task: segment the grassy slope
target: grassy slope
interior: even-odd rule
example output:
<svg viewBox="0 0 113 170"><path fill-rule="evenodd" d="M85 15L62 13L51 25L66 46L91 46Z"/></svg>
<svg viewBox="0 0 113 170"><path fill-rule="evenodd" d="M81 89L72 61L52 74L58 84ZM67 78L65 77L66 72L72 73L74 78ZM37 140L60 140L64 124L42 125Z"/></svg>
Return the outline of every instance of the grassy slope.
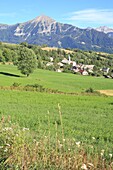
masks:
<svg viewBox="0 0 113 170"><path fill-rule="evenodd" d="M94 77L86 76L80 76L72 74L60 73L53 72L45 70L37 70L27 78L24 76L20 74L20 73L15 66L0 65L0 72L11 73L17 75L21 75L22 77L7 76L0 74L0 86L9 86L13 84L15 82L21 83L21 85L32 84L39 84L49 88L56 89L60 90L58 91L69 92L77 92L84 91L90 87L94 88L96 90L104 90L109 89L113 90L113 79L98 78Z"/></svg>
<svg viewBox="0 0 113 170"><path fill-rule="evenodd" d="M55 132L55 122L56 120L59 125L60 131L61 129L57 105L59 103L61 107L65 134L68 137L74 137L78 140L90 140L93 136L100 139L99 143L103 141L104 145L108 137L108 143L110 142L111 143L113 139L113 121L112 117L113 109L113 98L111 97L95 96L76 96L64 95L50 94L30 92L8 91L2 91L1 89L0 94L0 110L1 116L4 115L10 115L12 119L14 122L18 122L22 127L28 127L33 130L38 131L39 126L45 131L48 127L48 116L47 112L50 111L50 118L52 133ZM40 126L39 122L41 122Z"/></svg>
<svg viewBox="0 0 113 170"><path fill-rule="evenodd" d="M112 117L113 109L113 97L95 96L75 96L67 95L49 94L34 92L4 91L0 90L0 112L1 116L4 115L10 115L13 121L18 123L22 126L28 127L33 130L38 131L39 128L44 130L48 128L48 118L47 111L50 110L50 117L51 127L52 133L55 133L55 120L59 125L59 129L61 130L60 122L58 113L58 109L57 105L60 104L62 109L63 120L65 135L68 137L74 137L78 140L86 141L90 141L93 135L98 139L97 144L101 147L112 145L113 135L113 121ZM23 84L21 85L38 83L43 85L46 87L54 88L63 91L72 92L76 92L84 90L90 87L97 89L113 89L113 80L106 79L102 78L86 77L80 76L76 76L72 74L64 74L58 73L42 70L38 70L28 78L22 77L18 77L20 78L7 76L0 74L0 85L7 86L11 85L15 82ZM5 66L1 65L0 68L0 72L5 72L20 75L16 68L11 66Z"/></svg>

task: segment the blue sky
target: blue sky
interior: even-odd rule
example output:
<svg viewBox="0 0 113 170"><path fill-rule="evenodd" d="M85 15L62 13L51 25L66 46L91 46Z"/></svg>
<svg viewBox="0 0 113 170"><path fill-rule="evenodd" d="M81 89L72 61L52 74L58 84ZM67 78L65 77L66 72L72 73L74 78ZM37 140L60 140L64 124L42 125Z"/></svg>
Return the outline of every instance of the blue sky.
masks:
<svg viewBox="0 0 113 170"><path fill-rule="evenodd" d="M18 0L20 1L12 0L5 0L1 2L0 3L0 23L9 24L21 23L32 19L40 15L45 15L49 16L59 22L66 23L68 23L82 28L91 27L97 27L105 25L105 26L112 27L113 29L113 0L55 0L57 1L51 0Z"/></svg>

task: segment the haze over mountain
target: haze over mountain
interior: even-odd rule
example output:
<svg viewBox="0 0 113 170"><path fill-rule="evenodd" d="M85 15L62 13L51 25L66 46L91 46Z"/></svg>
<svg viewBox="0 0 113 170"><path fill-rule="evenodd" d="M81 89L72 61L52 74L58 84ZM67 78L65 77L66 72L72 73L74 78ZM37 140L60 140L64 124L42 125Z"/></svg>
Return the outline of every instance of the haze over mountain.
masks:
<svg viewBox="0 0 113 170"><path fill-rule="evenodd" d="M25 42L25 41L31 44L36 44L40 45L45 44L52 47L71 48L77 48L85 50L91 50L109 52L113 52L113 41L112 37L113 33L113 29L112 29L105 27L101 27L96 29L90 28L82 29L72 25L68 24L62 24L47 16L41 15L43 16L36 17L35 19L22 23L18 23L14 25L12 25L0 24L0 41L12 43L18 43Z"/></svg>

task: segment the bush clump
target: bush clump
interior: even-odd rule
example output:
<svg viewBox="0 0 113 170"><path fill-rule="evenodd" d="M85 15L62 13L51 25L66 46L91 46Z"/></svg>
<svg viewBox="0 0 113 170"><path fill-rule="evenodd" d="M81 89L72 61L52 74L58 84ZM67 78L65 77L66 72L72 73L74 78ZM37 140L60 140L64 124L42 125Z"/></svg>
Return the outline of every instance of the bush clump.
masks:
<svg viewBox="0 0 113 170"><path fill-rule="evenodd" d="M94 93L95 92L94 89L90 87L91 88L86 89L86 91L84 92L89 93Z"/></svg>

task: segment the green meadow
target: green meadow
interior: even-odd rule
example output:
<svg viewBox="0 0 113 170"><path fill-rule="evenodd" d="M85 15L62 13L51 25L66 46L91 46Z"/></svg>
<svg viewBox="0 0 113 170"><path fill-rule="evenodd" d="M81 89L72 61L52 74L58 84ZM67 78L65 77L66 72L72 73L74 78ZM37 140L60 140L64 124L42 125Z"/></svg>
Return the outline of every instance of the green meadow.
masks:
<svg viewBox="0 0 113 170"><path fill-rule="evenodd" d="M68 138L69 137L73 137L77 139L78 140L89 140L93 137L94 137L102 139L105 143L107 139L111 144L113 140L113 121L112 117L113 111L113 99L112 97L90 96L74 96L68 95L50 94L34 92L6 91L1 90L0 93L0 112L1 116L5 115L10 116L13 122L19 123L22 127L26 127L31 129L37 131L40 125L44 131L48 129L48 110L50 114L50 120L52 133L54 133L55 127L55 121L58 122L58 126L60 129L60 123L58 109L58 103L60 104L61 108L63 123L65 136Z"/></svg>
<svg viewBox="0 0 113 170"><path fill-rule="evenodd" d="M44 70L37 70L28 78L22 75L18 72L16 67L12 66L0 65L0 86L11 86L15 82L19 83L23 86L29 84L40 84L48 88L57 89L63 92L77 92L77 95L55 94L44 93L12 90L0 90L0 112L1 116L4 115L10 115L13 121L14 122L18 122L21 126L28 127L33 130L38 131L39 122L41 122L42 129L48 128L47 127L48 114L48 110L50 112L51 120L51 126L54 132L54 122L57 121L59 122L58 105L60 103L63 118L63 122L65 129L65 133L67 137L71 136L76 138L80 140L85 139L83 140L89 139L93 136L100 138L101 137L105 138L105 142L108 136L110 142L113 135L112 128L113 130L113 121L112 117L113 111L113 97L93 95L82 95L80 92L84 91L90 87L96 90L105 89L113 89L113 79L108 79L83 76L77 76L70 74L57 73ZM12 76L1 74L4 73L8 73L12 74ZM22 77L15 77L19 75Z"/></svg>
<svg viewBox="0 0 113 170"><path fill-rule="evenodd" d="M0 86L10 86L15 82L20 83L21 86L24 86L28 84L39 84L45 87L45 88L49 88L56 89L63 92L83 92L87 89L91 87L92 88L95 90L113 90L113 80L111 79L107 79L98 77L86 76L82 76L66 73L60 73L44 70L38 69L32 74L28 77L26 77L20 74L20 72L18 71L16 66L8 65L0 65ZM11 76L5 75L4 73L9 73L13 75ZM21 77L16 77L19 76Z"/></svg>
<svg viewBox="0 0 113 170"><path fill-rule="evenodd" d="M0 117L10 117L12 123L17 123L21 127L29 128L36 136L40 132L44 135L48 135L48 129L50 134L53 138L56 132L55 127L57 122L57 127L58 135L61 136L62 134L62 127L64 132L64 138L69 139L73 139L77 142L80 141L81 143L94 144L96 148L95 152L100 152L103 148L106 152L106 154L113 152L113 97L105 96L106 95L80 93L91 87L95 90L113 89L113 79L98 78L87 76L81 76L70 74L62 73L58 73L39 69L29 76L28 78L20 74L20 73L15 66L7 65L0 65L0 86L6 87L11 86L14 82L18 83L22 86L29 84L39 84L46 88L56 89L62 92L66 92L66 94L56 94L28 91L0 89ZM62 116L62 124L59 115L58 103L61 107L60 111ZM74 93L78 93L75 95L67 94L67 93ZM94 137L95 141L92 141Z"/></svg>

